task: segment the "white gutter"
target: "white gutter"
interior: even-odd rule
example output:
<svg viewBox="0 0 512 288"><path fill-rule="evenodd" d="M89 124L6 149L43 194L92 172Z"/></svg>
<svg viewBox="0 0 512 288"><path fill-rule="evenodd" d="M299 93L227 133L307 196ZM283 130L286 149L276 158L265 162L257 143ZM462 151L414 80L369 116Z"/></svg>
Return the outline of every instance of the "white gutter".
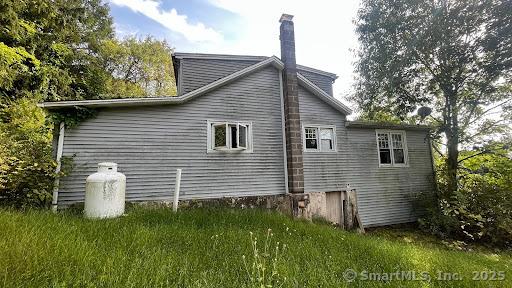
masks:
<svg viewBox="0 0 512 288"><path fill-rule="evenodd" d="M285 185L285 189L287 195L289 192L288 181L287 160L286 138L285 124L284 103L283 82L283 78L282 73L283 72L279 71L280 94L281 101L281 105L282 131L283 145L284 165Z"/></svg>
<svg viewBox="0 0 512 288"><path fill-rule="evenodd" d="M64 140L65 126L64 122L61 122L60 124L58 141L57 152L56 158L57 166L55 170L55 174L56 174L60 173L61 169L61 157L62 159ZM53 190L52 205L52 211L56 212L57 211L58 201L58 196L60 181L60 177L56 175L55 177Z"/></svg>

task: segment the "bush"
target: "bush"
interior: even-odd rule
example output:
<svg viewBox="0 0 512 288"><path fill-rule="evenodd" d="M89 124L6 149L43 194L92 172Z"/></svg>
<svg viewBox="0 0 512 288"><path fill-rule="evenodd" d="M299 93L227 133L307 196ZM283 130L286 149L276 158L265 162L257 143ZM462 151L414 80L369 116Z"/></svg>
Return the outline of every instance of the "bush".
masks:
<svg viewBox="0 0 512 288"><path fill-rule="evenodd" d="M26 99L22 99L0 107L0 204L19 207L32 206L45 206L50 203L56 164L52 157L52 140L50 124L46 122L44 113L41 108L37 107L35 102Z"/></svg>
<svg viewBox="0 0 512 288"><path fill-rule="evenodd" d="M458 176L458 191L447 191L443 165L439 165L437 170L438 190L434 197L421 197L420 201L425 208L427 213L420 220L421 227L443 238L453 238L469 242L479 242L495 246L512 247L512 161L509 147L502 144L493 144L484 151L462 153L461 159L467 159L462 162Z"/></svg>

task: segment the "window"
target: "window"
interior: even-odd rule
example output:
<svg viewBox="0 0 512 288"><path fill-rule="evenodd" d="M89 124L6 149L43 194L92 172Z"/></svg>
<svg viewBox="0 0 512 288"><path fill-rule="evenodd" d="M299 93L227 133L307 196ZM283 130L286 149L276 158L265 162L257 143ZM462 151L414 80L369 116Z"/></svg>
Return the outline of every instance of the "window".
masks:
<svg viewBox="0 0 512 288"><path fill-rule="evenodd" d="M249 151L251 147L250 142L250 133L251 123L247 122L235 122L207 121L208 127L207 152L220 151Z"/></svg>
<svg viewBox="0 0 512 288"><path fill-rule="evenodd" d="M377 141L379 161L379 166L407 166L407 153L406 144L405 131L397 131L377 130L376 133L377 137Z"/></svg>
<svg viewBox="0 0 512 288"><path fill-rule="evenodd" d="M306 149L318 149L317 134L317 128L305 128L305 145Z"/></svg>
<svg viewBox="0 0 512 288"><path fill-rule="evenodd" d="M335 126L330 126L308 125L303 127L303 143L304 151L323 152L331 152L336 150L335 145Z"/></svg>
<svg viewBox="0 0 512 288"><path fill-rule="evenodd" d="M334 145L333 130L332 128L322 128L320 129L321 149L323 151L329 151L334 149Z"/></svg>

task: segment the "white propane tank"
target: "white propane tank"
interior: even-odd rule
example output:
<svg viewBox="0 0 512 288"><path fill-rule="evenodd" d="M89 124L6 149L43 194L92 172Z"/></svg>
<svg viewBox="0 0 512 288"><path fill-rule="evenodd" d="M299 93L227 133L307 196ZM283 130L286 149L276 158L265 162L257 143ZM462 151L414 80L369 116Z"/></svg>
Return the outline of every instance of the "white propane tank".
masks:
<svg viewBox="0 0 512 288"><path fill-rule="evenodd" d="M117 172L117 164L109 162L98 163L98 172L88 176L86 180L85 203L84 213L86 218L111 218L119 216L124 213L125 205L125 197L126 177L121 173Z"/></svg>

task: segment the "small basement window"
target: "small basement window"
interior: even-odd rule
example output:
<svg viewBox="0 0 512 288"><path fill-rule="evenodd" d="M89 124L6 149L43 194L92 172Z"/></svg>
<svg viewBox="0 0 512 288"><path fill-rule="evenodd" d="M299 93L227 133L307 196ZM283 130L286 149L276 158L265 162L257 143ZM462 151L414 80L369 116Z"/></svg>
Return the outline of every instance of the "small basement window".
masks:
<svg viewBox="0 0 512 288"><path fill-rule="evenodd" d="M207 121L208 125L207 146L207 152L220 151L247 151L252 148L250 136L251 126L250 122L220 122Z"/></svg>
<svg viewBox="0 0 512 288"><path fill-rule="evenodd" d="M378 152L379 164L380 167L406 166L408 158L406 144L405 131L377 130L376 132Z"/></svg>
<svg viewBox="0 0 512 288"><path fill-rule="evenodd" d="M303 143L304 151L321 152L329 152L336 151L335 130L335 126L331 126L305 125L303 129Z"/></svg>

